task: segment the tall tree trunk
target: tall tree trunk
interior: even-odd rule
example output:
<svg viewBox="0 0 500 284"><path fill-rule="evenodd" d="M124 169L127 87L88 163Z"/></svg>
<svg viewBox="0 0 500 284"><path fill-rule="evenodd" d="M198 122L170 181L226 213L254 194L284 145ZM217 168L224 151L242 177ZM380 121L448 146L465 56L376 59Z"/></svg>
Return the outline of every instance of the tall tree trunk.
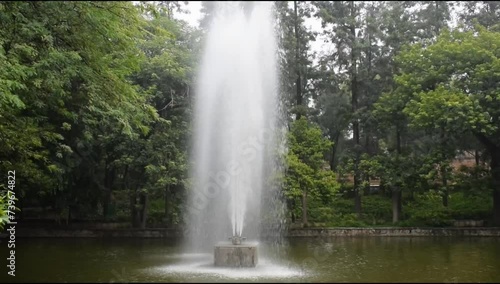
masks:
<svg viewBox="0 0 500 284"><path fill-rule="evenodd" d="M439 1L433 1L435 2L435 6L436 22L436 29L435 27L436 32L435 36L437 37L439 34L441 25L440 20L439 5Z"/></svg>
<svg viewBox="0 0 500 284"><path fill-rule="evenodd" d="M443 191L442 196L442 202L443 206L447 207L448 205L448 192L447 175L447 171L446 166L443 162L443 164L441 168L442 184Z"/></svg>
<svg viewBox="0 0 500 284"><path fill-rule="evenodd" d="M393 223L396 223L400 221L402 209L402 196L401 187L399 183L393 187L392 190L392 207L393 219ZM396 146L398 161L402 154L401 139L401 134L400 130L398 126L396 126Z"/></svg>
<svg viewBox="0 0 500 284"><path fill-rule="evenodd" d="M296 218L294 212L296 201L295 203L295 198L290 200L290 206L291 218L292 224L294 224L296 220Z"/></svg>
<svg viewBox="0 0 500 284"><path fill-rule="evenodd" d="M500 226L500 148L497 146L491 154L491 164L490 162L492 176L493 190L493 226Z"/></svg>
<svg viewBox="0 0 500 284"><path fill-rule="evenodd" d="M335 156L338 145L339 137L340 137L340 133L336 133L334 136L332 148L332 153L330 161L330 168L333 172L334 171L336 167L335 160Z"/></svg>
<svg viewBox="0 0 500 284"><path fill-rule="evenodd" d="M109 180L108 163L106 159L104 170L104 183L103 181L104 186L103 188L104 192L102 193L103 195L103 209L102 216L104 220L107 220L108 216L109 206L110 198L110 194L108 186Z"/></svg>
<svg viewBox="0 0 500 284"><path fill-rule="evenodd" d="M441 153L442 164L441 168L442 186L443 190L442 197L442 202L443 206L447 207L448 205L448 193L447 172L447 167L446 163L447 161L445 153L446 144L445 137L445 131L443 127L441 127L440 136L441 143L441 147L442 155Z"/></svg>
<svg viewBox="0 0 500 284"><path fill-rule="evenodd" d="M166 225L167 227L171 227L172 224L170 216L170 206L169 202L170 194L170 185L167 185L166 189L165 187L164 204L165 207L164 212L166 221Z"/></svg>
<svg viewBox="0 0 500 284"><path fill-rule="evenodd" d="M130 220L131 224L134 228L138 226L137 218L136 205L136 197L137 199L136 193L136 189L132 190L130 189L129 184L129 165L126 165L124 171L123 178L123 182L124 188L129 192L129 196L130 216Z"/></svg>
<svg viewBox="0 0 500 284"><path fill-rule="evenodd" d="M351 104L352 112L354 116L353 123L353 133L355 158L354 163L354 184L355 206L355 212L360 216L362 211L361 202L359 175L358 167L359 163L361 147L360 142L360 137L359 124L357 116L358 104L358 89L356 61L356 45L355 20L355 8L354 1L350 1L350 9L351 15L353 22L349 27L350 31L351 41L351 71L350 69L351 77Z"/></svg>
<svg viewBox="0 0 500 284"><path fill-rule="evenodd" d="M302 196L302 219L303 227L307 227L308 222L307 217L307 190L304 190Z"/></svg>
<svg viewBox="0 0 500 284"><path fill-rule="evenodd" d="M105 220L109 219L110 215L110 207L112 192L113 182L114 184L115 169L113 168L109 169L109 163L106 159L105 166L105 170L104 168L105 173L104 180L104 190L103 211L103 216Z"/></svg>
<svg viewBox="0 0 500 284"><path fill-rule="evenodd" d="M301 75L300 52L299 28L299 22L297 1L294 1L294 29L296 44L295 50L296 52L295 56L296 62L295 61L296 74L297 78L296 79L296 118L297 120L301 118L301 114L302 96L302 84L301 86L302 80Z"/></svg>
<svg viewBox="0 0 500 284"><path fill-rule="evenodd" d="M479 141L487 148L489 153L491 154L490 167L492 177L493 197L493 210L492 214L494 226L500 226L500 147L489 139L489 138L483 135L482 133L474 132L474 134Z"/></svg>
<svg viewBox="0 0 500 284"><path fill-rule="evenodd" d="M400 186L395 186L392 191L392 206L393 218L391 222L396 223L400 221L401 213L402 206L401 205L402 194Z"/></svg>
<svg viewBox="0 0 500 284"><path fill-rule="evenodd" d="M476 181L479 180L479 175L478 168L480 163L479 156L479 152L476 148L474 151L475 165L474 178Z"/></svg>
<svg viewBox="0 0 500 284"><path fill-rule="evenodd" d="M147 193L142 193L141 196L141 206L142 204L141 210L140 227L141 229L145 229L146 228L148 213L149 198Z"/></svg>
<svg viewBox="0 0 500 284"><path fill-rule="evenodd" d="M131 222L133 227L135 228L139 227L139 215L137 209L137 188L134 188L130 196L130 204Z"/></svg>

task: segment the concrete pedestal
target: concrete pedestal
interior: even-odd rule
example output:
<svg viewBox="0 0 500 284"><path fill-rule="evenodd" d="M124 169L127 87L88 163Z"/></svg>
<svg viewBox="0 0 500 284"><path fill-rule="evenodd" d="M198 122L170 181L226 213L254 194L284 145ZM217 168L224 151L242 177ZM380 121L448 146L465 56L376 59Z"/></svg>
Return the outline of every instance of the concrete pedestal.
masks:
<svg viewBox="0 0 500 284"><path fill-rule="evenodd" d="M220 242L215 246L214 253L214 265L221 267L256 267L258 260L257 253L257 249L258 243L254 242L245 242L239 245L234 245L230 242Z"/></svg>

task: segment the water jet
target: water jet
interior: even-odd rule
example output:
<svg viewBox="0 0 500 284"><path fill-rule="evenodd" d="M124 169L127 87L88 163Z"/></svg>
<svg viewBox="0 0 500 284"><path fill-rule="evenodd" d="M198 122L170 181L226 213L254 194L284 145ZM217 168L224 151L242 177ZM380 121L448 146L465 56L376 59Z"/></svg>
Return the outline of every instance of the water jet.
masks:
<svg viewBox="0 0 500 284"><path fill-rule="evenodd" d="M192 176L194 182L189 204L187 224L190 230L188 238L191 251L198 253L213 253L215 267L257 267L258 256L257 252L264 214L268 223L270 219L268 211L279 207L273 198L274 190L270 182L278 170L276 166L276 150L282 141L276 135L280 112L278 96L277 56L277 46L273 23L272 2L216 2L214 15L206 36L204 50L198 76L194 110L193 161Z"/></svg>

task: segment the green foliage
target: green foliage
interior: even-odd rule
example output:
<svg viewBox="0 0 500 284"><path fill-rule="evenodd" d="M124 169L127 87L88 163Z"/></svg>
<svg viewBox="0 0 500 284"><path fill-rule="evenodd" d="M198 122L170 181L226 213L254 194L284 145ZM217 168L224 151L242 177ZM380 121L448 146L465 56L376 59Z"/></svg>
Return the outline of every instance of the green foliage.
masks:
<svg viewBox="0 0 500 284"><path fill-rule="evenodd" d="M400 55L400 61L405 71L396 78L399 85L416 95L415 99L405 108L405 112L411 119L414 126L426 128L433 127L443 127L451 133L462 133L467 130L479 133L497 142L499 128L493 121L497 120L500 114L498 106L498 85L494 83L500 79L498 71L500 66L499 49L494 47L500 45L500 38L496 32L487 31L484 27L477 26L476 31L464 32L455 31L451 32L445 31L441 34L436 43L424 49L416 45Z"/></svg>
<svg viewBox="0 0 500 284"><path fill-rule="evenodd" d="M451 216L448 208L444 207L441 201L441 195L433 191L430 191L425 193L416 195L414 201L406 206L406 213L409 218L405 221L401 222L401 225L422 226L447 226L452 224Z"/></svg>
<svg viewBox="0 0 500 284"><path fill-rule="evenodd" d="M331 206L335 213L342 214L348 214L353 213L353 211L354 203L352 199L338 198L336 198L331 201Z"/></svg>
<svg viewBox="0 0 500 284"><path fill-rule="evenodd" d="M486 220L490 218L493 205L490 192L488 191L483 191L478 194L469 194L461 192L454 193L450 195L450 217L457 220Z"/></svg>
<svg viewBox="0 0 500 284"><path fill-rule="evenodd" d="M149 111L151 107L145 104L145 100L127 80L127 76L138 67L139 58L136 44L140 29L140 18L132 3L50 2L23 3L19 2L4 2L0 11L0 36L2 64L0 68L1 93L6 94L2 121L0 125L4 137L0 155L3 162L0 169L16 168L28 191L20 193L38 196L62 195L67 202L58 206L76 206L83 203L81 193L70 189L73 183L80 183L79 178L91 180L92 168L99 168L99 162L86 153L90 150L97 153L122 139L136 135L146 129L144 124L156 118L156 114Z"/></svg>
<svg viewBox="0 0 500 284"><path fill-rule="evenodd" d="M8 208L7 195L0 195L0 230L2 230L7 222L8 222L8 217L7 212Z"/></svg>
<svg viewBox="0 0 500 284"><path fill-rule="evenodd" d="M466 195L479 195L491 193L492 186L491 181L491 177L489 169L482 165L471 167L462 167L456 172L454 176L455 188L458 192L462 192Z"/></svg>
<svg viewBox="0 0 500 284"><path fill-rule="evenodd" d="M164 223L165 214L164 207L164 201L161 199L153 199L149 207L149 214L148 223L153 224L160 224Z"/></svg>
<svg viewBox="0 0 500 284"><path fill-rule="evenodd" d="M405 203L404 220L396 224L399 226L428 226L430 227L451 226L454 220L488 220L492 207L492 202L489 192L479 191L475 193L459 192L454 192L449 195L450 203L448 207L444 207L441 201L441 195L435 191L429 191L415 194L414 199ZM311 202L309 212L311 221L317 226L349 227L372 226L392 226L392 222L391 199L382 195L368 195L363 197L363 213L359 219L353 211L354 200L339 197L332 199L327 205Z"/></svg>
<svg viewBox="0 0 500 284"><path fill-rule="evenodd" d="M391 204L391 200L385 196L375 195L371 195L369 196L364 196L363 201L363 210L365 221L368 223L372 223L374 224L387 222L391 220L392 216Z"/></svg>
<svg viewBox="0 0 500 284"><path fill-rule="evenodd" d="M315 33L306 28L305 21L311 14L311 3L307 1L297 1L293 2L279 1L274 1L275 7L275 13L277 20L277 34L279 46L280 86L280 90L283 104L286 106L284 110L287 114L287 118L291 118L293 114L301 116L306 115L309 109L306 103L311 94L306 86L308 81L312 76L313 70L311 58L308 56L310 52L310 41L314 39Z"/></svg>
<svg viewBox="0 0 500 284"><path fill-rule="evenodd" d="M441 202L441 198L439 194L430 190L429 192L416 195L414 201L409 203L406 210L407 220L400 223L400 225L409 226L448 226L452 224L453 220L484 220L489 218L492 210L492 201L488 192L473 195L462 192L457 192L450 194L450 204L448 208L443 206Z"/></svg>
<svg viewBox="0 0 500 284"><path fill-rule="evenodd" d="M500 81L500 34L492 30L488 30L484 27L476 25L473 30L465 31L456 30L452 31L444 30L434 43L424 48L420 45L415 45L402 52L398 59L402 68L401 74L396 76L397 90L408 97L408 102L402 112L408 116L411 126L415 129L421 129L431 132L435 129L439 129L442 134L439 144L440 155L443 161L452 156L454 148L447 137L459 140L464 136L473 135L491 155L490 163L494 190L495 188L493 214L495 222L500 223L500 195L498 194L500 182L500 129L498 123L500 119L500 107L499 86L496 82Z"/></svg>
<svg viewBox="0 0 500 284"><path fill-rule="evenodd" d="M301 196L304 190L319 194L325 198L328 198L337 191L339 187L332 172L324 168L324 153L329 150L331 143L322 137L321 130L304 117L292 124L288 138L289 144L289 151L287 157L287 173L285 183L285 194L291 198Z"/></svg>
<svg viewBox="0 0 500 284"><path fill-rule="evenodd" d="M358 218L357 214L353 213L348 213L350 214L337 214L332 217L331 221L326 224L331 227L363 227L367 225L366 223L358 219Z"/></svg>
<svg viewBox="0 0 500 284"><path fill-rule="evenodd" d="M0 167L2 171L16 169L23 184L20 194L26 205L43 206L51 205L66 215L70 213L77 218L89 218L102 208L104 217L114 218L113 205L110 199L112 191L118 187L129 189L144 188L150 191L164 189L166 185L182 183L186 166L185 152L179 145L186 145L183 138L189 117L164 107L182 105L191 73L191 40L185 26L162 15L163 8L144 4L135 5L130 2L71 2L6 2L0 4L0 139ZM161 11L153 18L146 21L139 12L156 10ZM174 9L169 6L165 9L171 13ZM171 120L176 122L175 127L171 126Z"/></svg>
<svg viewBox="0 0 500 284"><path fill-rule="evenodd" d="M499 90L500 72L497 3L465 2L458 18L466 25L452 31L446 29L452 2L410 2L298 1L295 7L286 2L276 2L280 60L282 100L289 122L295 112L303 117L290 125L283 190L295 215L301 215L299 204L306 193L311 221L337 226L380 225L391 221L391 199L385 196L367 195L363 197L361 219L353 215L353 201L338 197L339 185L335 178L355 173L361 187L367 187L370 179L379 178L387 190L401 189L404 193L403 225L441 226L450 224L451 219L485 219L493 208L491 196L495 174L484 166L452 172L449 163L459 151L475 150L483 160L495 157L495 149L500 149L500 103ZM0 2L0 172L15 169L22 184L18 195L24 206L51 207L59 216L93 220L125 221L148 214L150 224L174 225L179 223L188 184L188 141L190 134L192 80L203 33L174 18L173 14L181 11L180 1L157 2ZM309 43L317 34L304 25L314 12L322 20L324 39L332 45L332 51L316 55L310 51ZM214 12L214 4L204 1L202 27L206 27ZM352 139L353 121L359 121L359 144ZM450 191L449 208L442 206L441 193ZM5 220L5 199L0 198L0 220ZM342 187L347 190L351 185L344 181Z"/></svg>
<svg viewBox="0 0 500 284"><path fill-rule="evenodd" d="M294 121L291 126L291 130L288 135L288 144L289 150L286 159L287 167L283 190L286 197L290 200L298 200L303 194L307 194L310 200L320 200L324 203L331 199L338 190L340 186L336 181L334 173L325 167L324 154L331 148L331 143L322 136L321 130L316 124L309 122L304 116L301 119ZM289 208L298 214L299 208ZM307 206L307 203L301 206Z"/></svg>

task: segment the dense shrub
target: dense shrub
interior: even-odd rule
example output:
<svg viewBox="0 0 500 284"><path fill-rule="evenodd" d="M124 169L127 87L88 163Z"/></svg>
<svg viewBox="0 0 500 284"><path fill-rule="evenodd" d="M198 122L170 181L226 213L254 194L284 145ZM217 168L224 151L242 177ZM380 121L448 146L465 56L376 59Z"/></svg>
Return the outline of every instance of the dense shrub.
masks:
<svg viewBox="0 0 500 284"><path fill-rule="evenodd" d="M332 205L331 206L334 212L338 214L348 214L353 213L354 207L354 203L353 199L337 198L332 201Z"/></svg>
<svg viewBox="0 0 500 284"><path fill-rule="evenodd" d="M357 214L353 213L348 213L350 214L335 214L333 215L333 219L329 222L326 224L330 227L362 227L367 226L367 224L361 220L357 219Z"/></svg>
<svg viewBox="0 0 500 284"><path fill-rule="evenodd" d="M442 199L441 195L434 191L430 191L422 194L415 195L415 200L407 205L404 212L408 220L402 221L400 225L420 226L447 226L452 224L452 221L449 208L444 207L442 203Z"/></svg>
<svg viewBox="0 0 500 284"><path fill-rule="evenodd" d="M491 196L489 192L478 194L470 194L459 192L451 194L449 200L449 204L450 216L454 219L473 219L477 220L490 218L491 213L493 204Z"/></svg>
<svg viewBox="0 0 500 284"><path fill-rule="evenodd" d="M334 209L330 207L312 207L309 211L309 220L312 222L327 222L332 221L335 215Z"/></svg>
<svg viewBox="0 0 500 284"><path fill-rule="evenodd" d="M162 199L152 199L150 203L149 208L149 212L148 223L151 224L160 224L164 223L165 219L165 201Z"/></svg>
<svg viewBox="0 0 500 284"><path fill-rule="evenodd" d="M392 208L391 199L384 196L376 195L372 195L368 196L364 196L362 199L362 208L364 217L368 220L373 220L372 222L375 224L380 223L384 223L392 220Z"/></svg>
<svg viewBox="0 0 500 284"><path fill-rule="evenodd" d="M114 191L113 194L113 199L112 204L114 208L114 213L111 217L113 221L123 222L126 221L130 221L131 216L130 209L130 199L129 192L125 190L120 190L118 191Z"/></svg>
<svg viewBox="0 0 500 284"><path fill-rule="evenodd" d="M402 220L396 226L451 226L454 220L462 220L466 219L481 220L486 220L491 216L492 205L491 190L478 190L470 189L466 191L454 192L449 195L449 203L448 207L444 207L442 203L442 196L437 192L432 190L420 193L415 193L412 200L408 199L404 200ZM390 196L374 195L369 195L362 198L362 213L359 219L354 212L354 202L352 198L339 197L332 200L327 206L312 201L309 211L311 225L315 226L354 227L363 226L392 225L392 206Z"/></svg>

